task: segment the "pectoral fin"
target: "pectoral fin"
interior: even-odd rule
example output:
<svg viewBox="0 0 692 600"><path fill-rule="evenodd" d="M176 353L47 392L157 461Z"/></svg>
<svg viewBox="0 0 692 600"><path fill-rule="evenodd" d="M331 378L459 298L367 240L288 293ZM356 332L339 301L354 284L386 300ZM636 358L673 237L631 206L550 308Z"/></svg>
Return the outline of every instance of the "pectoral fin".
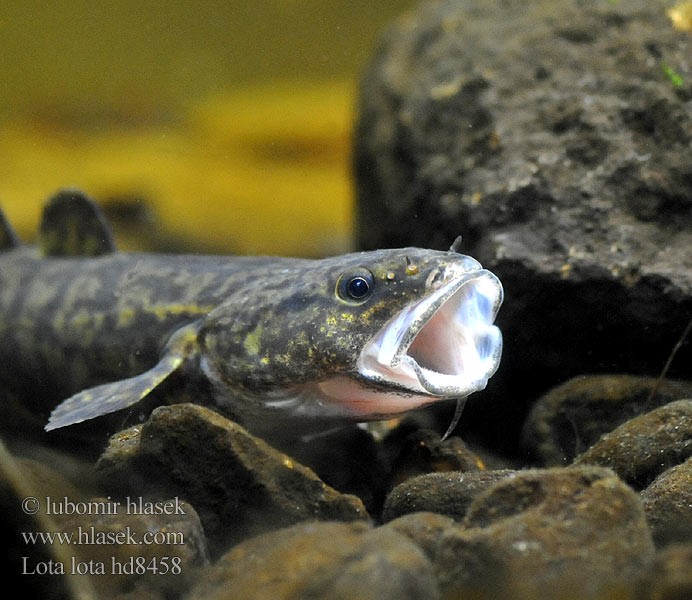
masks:
<svg viewBox="0 0 692 600"><path fill-rule="evenodd" d="M137 403L145 397L196 352L197 347L196 343L197 327L187 326L177 331L172 337L164 352L163 358L151 369L139 375L90 388L82 391L65 400L53 410L44 430L48 431L67 426L124 409Z"/></svg>
<svg viewBox="0 0 692 600"><path fill-rule="evenodd" d="M165 357L153 368L137 376L109 383L84 390L72 396L64 401L53 410L48 423L44 428L48 431L70 425L123 409L133 405L145 397L167 377L182 364L184 358L180 356Z"/></svg>

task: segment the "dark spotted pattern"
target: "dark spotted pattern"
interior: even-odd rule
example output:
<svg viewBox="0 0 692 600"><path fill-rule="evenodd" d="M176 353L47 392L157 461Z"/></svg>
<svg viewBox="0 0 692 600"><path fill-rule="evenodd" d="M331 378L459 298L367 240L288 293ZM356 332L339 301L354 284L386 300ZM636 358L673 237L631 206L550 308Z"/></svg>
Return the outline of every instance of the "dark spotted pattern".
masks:
<svg viewBox="0 0 692 600"><path fill-rule="evenodd" d="M108 247L97 243L104 230L99 210L82 197L61 203L56 226L51 228L49 212L42 228L44 254L33 246L6 244L0 256L0 387L13 393L30 397L39 396L52 405L70 396L53 414L50 428L59 427L124 408L140 400L174 371L196 382L203 372L217 391L240 402L261 402L263 394L280 391L294 384L318 381L337 375L359 376L355 365L363 347L397 311L426 295L426 284L451 262L471 271L480 268L475 260L455 253L410 248L357 253L319 260L260 257L134 254L107 252ZM340 275L365 269L372 275L372 287L363 301L340 297L336 286ZM67 209L73 202L94 226L81 224ZM73 239L61 245L60 230ZM90 248L80 250L80 240Z"/></svg>
<svg viewBox="0 0 692 600"><path fill-rule="evenodd" d="M335 374L355 374L355 363L363 345L393 315L411 301L422 296L429 271L464 258L459 255L417 249L385 250L312 261L299 259L173 255L111 254L93 258L41 257L35 247L23 246L0 253L0 379L6 388L47 395L47 401L56 402L85 388L137 375L155 366L173 333L186 325L199 324L198 350L220 376L220 386L255 397L291 384L323 379ZM336 293L336 282L342 270L364 265L374 274L374 291L363 305L346 304ZM417 274L408 276L404 256L408 256L420 266ZM187 362L196 369L199 360Z"/></svg>

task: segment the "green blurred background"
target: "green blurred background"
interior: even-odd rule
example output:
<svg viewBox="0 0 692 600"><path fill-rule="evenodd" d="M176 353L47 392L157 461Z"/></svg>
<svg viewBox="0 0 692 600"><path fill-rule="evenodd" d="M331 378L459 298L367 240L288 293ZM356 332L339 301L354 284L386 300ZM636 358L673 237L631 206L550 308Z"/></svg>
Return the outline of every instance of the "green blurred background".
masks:
<svg viewBox="0 0 692 600"><path fill-rule="evenodd" d="M50 194L60 187L79 187L103 204L115 227L120 246L126 249L183 250L316 256L351 249L353 196L349 159L358 78L386 25L414 5L414 1L270 0L214 2L148 2L124 0L102 4L83 0L67 2L29 0L0 2L0 204L21 237L29 242L35 234L41 207Z"/></svg>

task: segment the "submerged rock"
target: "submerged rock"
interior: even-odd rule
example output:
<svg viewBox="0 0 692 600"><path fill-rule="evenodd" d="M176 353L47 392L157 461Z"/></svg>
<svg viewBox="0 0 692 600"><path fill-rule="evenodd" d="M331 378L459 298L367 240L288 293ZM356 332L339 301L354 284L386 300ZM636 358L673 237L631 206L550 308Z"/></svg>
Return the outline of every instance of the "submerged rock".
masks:
<svg viewBox="0 0 692 600"><path fill-rule="evenodd" d="M200 583L185 597L191 600L254 600L295 598L357 600L437 600L439 595L431 564L420 549L404 536L389 528L371 529L363 523L348 524L325 522L321 523L304 523L247 540L234 547L200 578Z"/></svg>
<svg viewBox="0 0 692 600"><path fill-rule="evenodd" d="M639 489L645 487L662 472L684 461L692 455L692 400L686 399L676 401L629 420L604 436L587 450L575 459L574 465L598 465L611 468L624 480Z"/></svg>
<svg viewBox="0 0 692 600"><path fill-rule="evenodd" d="M660 545L676 542L686 542L692 545L692 457L684 462L663 472L641 493L642 500L648 522L651 528L655 542Z"/></svg>
<svg viewBox="0 0 692 600"><path fill-rule="evenodd" d="M74 552L68 544L28 543L22 534L29 532L40 532L51 535L59 531L55 521L46 511L45 496L53 494L55 498L69 497L74 501L80 501L84 496L76 487L49 467L32 460L19 458L12 455L0 440L0 529L3 535L5 589L20 597L41 598L89 599L96 597L94 581L90 574L78 575L71 572L70 565ZM37 570L42 566L47 570L44 574L38 575ZM47 574L48 565L53 565L53 574Z"/></svg>
<svg viewBox="0 0 692 600"><path fill-rule="evenodd" d="M412 477L426 473L458 471L466 472L475 471L486 468L481 458L468 447L461 438L454 436L442 441L439 433L429 429L418 429L408 432L405 428L394 430L383 442L393 456L391 470L391 485L396 485Z"/></svg>
<svg viewBox="0 0 692 600"><path fill-rule="evenodd" d="M104 481L110 481L114 490L120 490L134 480L141 485L140 492L162 498L176 496L191 503L198 512L208 538L210 555L217 555L234 542L262 532L306 520L320 519L349 521L367 519L368 515L362 503L357 497L340 493L325 484L309 469L250 434L242 427L210 410L192 403L157 408L145 424L115 435L97 465Z"/></svg>
<svg viewBox="0 0 692 600"><path fill-rule="evenodd" d="M457 521L447 516L430 512L415 512L395 518L381 527L391 529L405 536L423 551L430 560L435 561L440 538L446 530L459 526Z"/></svg>
<svg viewBox="0 0 692 600"><path fill-rule="evenodd" d="M370 433L353 424L349 426L342 425L332 430L299 436L293 431L284 439L277 439L276 431L271 431L264 439L270 441L271 445L312 470L328 485L342 492L355 495L362 500L368 512L373 515L380 514L389 479L389 465L384 461L380 447L375 441Z"/></svg>
<svg viewBox="0 0 692 600"><path fill-rule="evenodd" d="M628 420L674 400L692 396L692 382L667 380L662 381L653 398L651 394L657 384L656 378L632 376L619 374L576 377L552 389L538 399L532 408L524 425L522 437L523 445L540 465L551 466L569 463L579 454L596 442L602 436Z"/></svg>
<svg viewBox="0 0 692 600"><path fill-rule="evenodd" d="M517 472L510 470L432 473L411 478L393 489L386 499L381 519L386 522L406 514L421 511L434 512L460 521L464 518L469 507L475 498L500 480L513 476Z"/></svg>
<svg viewBox="0 0 692 600"><path fill-rule="evenodd" d="M54 518L59 530L75 541L69 547L76 563L81 563L84 573L93 572L92 583L99 594L108 597L129 593L148 598L165 598L193 584L197 569L209 563L206 542L198 515L192 506L175 498L154 503L135 498L130 501L118 502L108 498L91 498L84 502L93 507L88 513L63 515ZM150 514L160 510L162 514Z"/></svg>
<svg viewBox="0 0 692 600"><path fill-rule="evenodd" d="M661 550L658 554L643 585L640 589L640 593L636 596L636 600L686 600L692 597L692 545L673 544Z"/></svg>
<svg viewBox="0 0 692 600"><path fill-rule="evenodd" d="M506 300L497 318L506 340L502 364L482 398L471 397L464 419L466 428L482 430L495 447L513 450L526 407L537 394L577 374L600 372L657 373L692 313L692 80L686 68L692 53L692 35L676 29L666 12L671 3L664 0L634 0L626 2L587 2L563 0L488 2L484 0L445 0L425 3L403 17L388 31L364 76L360 94L354 158L358 201L358 235L361 249L410 245L446 249L459 233L464 235L463 251L476 257L502 279ZM672 367L670 375L680 377L692 359L692 345L685 346Z"/></svg>
<svg viewBox="0 0 692 600"><path fill-rule="evenodd" d="M447 529L440 538L434 563L444 597L513 598L566 597L572 599L605 597L606 593L631 593L636 579L654 558L654 548L638 496L609 470L595 467L523 471L494 485L474 501L460 527Z"/></svg>

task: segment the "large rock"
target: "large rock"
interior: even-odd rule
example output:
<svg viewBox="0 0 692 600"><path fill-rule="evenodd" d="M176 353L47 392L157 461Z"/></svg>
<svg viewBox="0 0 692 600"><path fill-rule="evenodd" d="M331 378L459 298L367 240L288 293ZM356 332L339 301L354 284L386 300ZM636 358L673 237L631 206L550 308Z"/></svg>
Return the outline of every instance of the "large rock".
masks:
<svg viewBox="0 0 692 600"><path fill-rule="evenodd" d="M204 600L325 599L352 600L437 600L439 596L431 564L420 549L403 535L390 528L371 529L363 523L344 524L338 523L305 523L250 539L238 545L226 554L208 571L200 575L200 581L186 598Z"/></svg>
<svg viewBox="0 0 692 600"><path fill-rule="evenodd" d="M326 484L344 493L353 494L362 500L368 512L373 515L380 513L390 478L390 469L382 454L381 448L369 431L364 430L354 423L349 425L341 424L336 427L327 423L322 425L327 429L323 432L312 429L304 435L298 435L293 428L283 435L274 428L269 427L268 431L255 434L266 440L275 448L287 454L297 461L313 470Z"/></svg>
<svg viewBox="0 0 692 600"><path fill-rule="evenodd" d="M611 468L624 480L639 489L646 487L650 482L667 469L683 462L692 455L692 398L672 402L647 413L629 420L601 438L593 445L575 459L574 465L598 465Z"/></svg>
<svg viewBox="0 0 692 600"><path fill-rule="evenodd" d="M569 463L579 454L598 441L601 436L610 432L626 421L675 400L692 396L692 382L665 380L659 383L655 378L620 375L579 376L548 391L535 402L523 427L523 445L530 453L533 459L543 466L555 466Z"/></svg>
<svg viewBox="0 0 692 600"><path fill-rule="evenodd" d="M692 34L674 29L667 0L634 0L625 2L448 0L425 4L402 18L389 30L362 80L355 148L359 243L363 249L410 244L445 249L460 232L464 235L463 251L474 256L500 276L507 296L498 320L505 335L503 362L486 392L471 397L464 421L505 451L515 450L522 415L535 395L578 374L600 372L656 373L661 367L692 313L692 75L688 67L692 49ZM673 364L670 376L681 376L692 359L692 345L685 346Z"/></svg>
<svg viewBox="0 0 692 600"><path fill-rule="evenodd" d="M28 598L58 598L68 600L96 598L94 579L88 574L82 575L72 574L70 567L74 552L70 544L28 543L24 535L35 532L53 536L59 530L53 518L46 509L45 497L68 498L75 502L82 500L84 496L72 483L56 473L56 469L35 461L16 457L7 450L4 443L0 440L0 530L2 534L4 557L4 574L3 585L14 594ZM52 569L52 575L39 575L37 569Z"/></svg>
<svg viewBox="0 0 692 600"><path fill-rule="evenodd" d="M686 600L692 597L692 545L672 544L659 552L653 565L640 590L640 594L635 598L639 600Z"/></svg>
<svg viewBox="0 0 692 600"><path fill-rule="evenodd" d="M641 494L642 499L647 518L653 533L654 540L660 545L676 542L685 542L692 545L692 457L683 463L665 471L654 480Z"/></svg>
<svg viewBox="0 0 692 600"><path fill-rule="evenodd" d="M80 512L53 517L58 529L72 540L70 544L70 564L74 559L76 573L93 574L92 583L99 596L106 598L135 592L138 597L167 598L194 583L197 570L208 563L206 541L198 515L192 506L176 499L152 503L135 498L122 502L107 498L89 498L83 504L91 507L88 512Z"/></svg>
<svg viewBox="0 0 692 600"><path fill-rule="evenodd" d="M312 519L349 521L367 519L368 515L361 501L355 496L340 493L325 484L309 469L250 434L242 427L206 408L190 403L157 408L145 424L116 434L97 465L104 481L110 482L113 495L120 494L135 481L140 495L162 498L178 497L191 503L198 512L208 538L210 555L217 555L233 543L261 532Z"/></svg>
<svg viewBox="0 0 692 600"><path fill-rule="evenodd" d="M421 511L437 513L460 521L464 518L469 507L474 499L497 482L514 475L513 470L495 470L489 471L454 472L430 473L411 478L395 487L386 498L381 520L387 522L407 514Z"/></svg>
<svg viewBox="0 0 692 600"><path fill-rule="evenodd" d="M654 557L654 547L638 496L609 470L591 467L525 471L497 483L474 501L460 527L446 529L440 537L434 562L441 591L449 597L504 598L569 598L573 600L612 597L607 594L632 594L637 576L650 565Z"/></svg>
<svg viewBox="0 0 692 600"><path fill-rule="evenodd" d="M458 523L452 518L431 512L422 511L406 514L390 521L381 527L385 529L391 529L403 535L420 548L432 562L436 559L440 537L449 529L458 527Z"/></svg>

